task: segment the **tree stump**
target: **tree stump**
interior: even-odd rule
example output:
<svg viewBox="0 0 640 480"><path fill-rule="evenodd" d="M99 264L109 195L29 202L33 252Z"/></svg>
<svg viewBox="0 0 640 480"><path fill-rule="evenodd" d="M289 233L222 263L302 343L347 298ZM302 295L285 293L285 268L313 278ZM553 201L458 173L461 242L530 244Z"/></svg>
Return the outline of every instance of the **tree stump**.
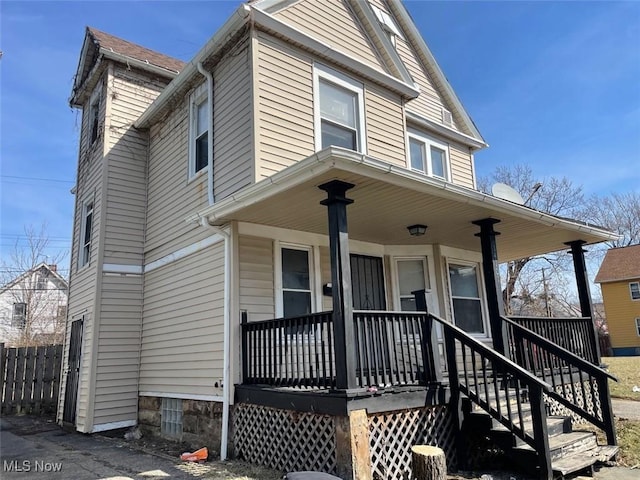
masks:
<svg viewBox="0 0 640 480"><path fill-rule="evenodd" d="M445 480L447 471L444 451L439 447L423 445L417 445L412 447L412 466L413 478L416 480Z"/></svg>

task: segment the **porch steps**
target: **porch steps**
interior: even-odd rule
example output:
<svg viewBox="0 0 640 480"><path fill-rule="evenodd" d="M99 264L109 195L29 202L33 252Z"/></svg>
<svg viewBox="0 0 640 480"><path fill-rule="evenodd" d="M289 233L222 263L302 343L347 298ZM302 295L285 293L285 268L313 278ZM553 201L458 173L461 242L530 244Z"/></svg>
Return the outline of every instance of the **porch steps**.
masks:
<svg viewBox="0 0 640 480"><path fill-rule="evenodd" d="M572 473L593 468L597 463L610 461L618 452L619 448L615 446L597 444L596 435L593 431L573 431L571 418L567 416L547 416L547 425L551 463L554 476L563 477ZM513 465L528 473L535 472L538 462L536 451L513 433L505 426L465 398L466 414L464 420L466 430L477 435L484 435L489 438L493 444L504 452L505 457ZM521 406L522 417L525 431L532 433L533 429L529 402L523 402ZM515 402L512 406L512 418L519 418Z"/></svg>

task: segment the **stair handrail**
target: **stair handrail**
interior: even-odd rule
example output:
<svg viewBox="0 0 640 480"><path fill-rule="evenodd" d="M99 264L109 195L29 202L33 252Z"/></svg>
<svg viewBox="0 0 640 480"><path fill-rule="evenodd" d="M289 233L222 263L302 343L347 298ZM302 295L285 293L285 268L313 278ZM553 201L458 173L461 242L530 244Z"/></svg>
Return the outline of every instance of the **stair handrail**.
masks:
<svg viewBox="0 0 640 480"><path fill-rule="evenodd" d="M606 432L608 444L617 445L614 419L608 384L608 378L618 382L617 377L559 345L552 342L546 338L506 317L500 317L511 329L512 334L510 340L514 341L514 348L517 362L521 364L528 364L529 368L533 370L532 374L538 378L541 378L535 374L535 365L531 362L527 362L524 356L524 349L523 338L540 349L545 349L550 354L555 355L569 366L567 374L571 380L576 373L581 384L582 396L586 406L587 391L584 387L583 373L594 379L597 385L602 419L590 413L584 408L580 407L575 400L576 393L573 383L571 388L572 398L565 398L566 389L562 367L559 369L562 385L557 386L554 372L549 372L552 383L550 390L545 392L548 396L578 415ZM592 396L593 404L595 410L595 393L591 389L589 392ZM546 373L542 369L543 381ZM576 368L578 372L572 372L572 368ZM558 392L557 388L561 389L562 393Z"/></svg>
<svg viewBox="0 0 640 480"><path fill-rule="evenodd" d="M551 385L541 379L503 355L488 347L465 331L449 322L433 314L428 313L428 320L439 322L443 329L451 395L451 410L458 435L458 447L463 449L463 441L460 434L462 423L462 409L460 393L464 393L472 401L510 430L515 435L531 446L538 454L541 478L552 478L552 474L549 443L546 420L546 408L544 402L544 394L548 394L552 389ZM508 402L506 407L508 416L504 416L499 405L498 390L495 381L493 386L496 394L497 409L492 408L488 402L482 401L479 394L470 391L468 381L460 382L456 354L456 339L474 353L477 352L497 365L501 371L517 380L516 384L517 392L519 425L512 418L511 408ZM528 400L531 406L533 437L525 430L519 397L526 392L520 392L519 387L520 382L527 387ZM485 378L484 385L485 394L488 398L488 385ZM475 386L479 384L474 370ZM483 365L483 376L486 376L486 370ZM475 368L475 356L471 357ZM508 395L508 384L504 395Z"/></svg>

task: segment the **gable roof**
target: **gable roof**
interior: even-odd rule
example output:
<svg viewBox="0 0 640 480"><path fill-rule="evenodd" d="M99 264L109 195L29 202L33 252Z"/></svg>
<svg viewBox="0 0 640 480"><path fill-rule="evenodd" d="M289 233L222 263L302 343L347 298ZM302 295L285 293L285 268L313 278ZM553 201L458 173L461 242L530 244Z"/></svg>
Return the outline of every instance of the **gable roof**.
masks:
<svg viewBox="0 0 640 480"><path fill-rule="evenodd" d="M54 283L55 283L58 288L64 290L68 290L68 283L57 271L57 265L49 265L43 262L42 262L31 269L21 274L6 284L0 287L0 295L22 281L27 277L35 272L43 270L47 271L47 278Z"/></svg>
<svg viewBox="0 0 640 480"><path fill-rule="evenodd" d="M640 279L640 244L625 247L615 248L608 250L597 274L595 280L596 283L605 283L636 279Z"/></svg>
<svg viewBox="0 0 640 480"><path fill-rule="evenodd" d="M160 53L101 31L91 27L86 27L85 37L76 74L70 103L75 106L82 103L82 93L87 83L91 84L90 80L94 72L96 71L102 57L108 58L149 71L170 79L174 77L184 68L185 62Z"/></svg>

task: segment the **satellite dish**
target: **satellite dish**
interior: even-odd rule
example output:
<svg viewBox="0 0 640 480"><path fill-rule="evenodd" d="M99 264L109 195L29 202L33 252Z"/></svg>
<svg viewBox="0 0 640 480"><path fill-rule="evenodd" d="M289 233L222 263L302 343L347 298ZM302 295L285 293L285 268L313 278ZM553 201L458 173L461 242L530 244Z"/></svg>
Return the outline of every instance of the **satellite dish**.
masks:
<svg viewBox="0 0 640 480"><path fill-rule="evenodd" d="M523 205L524 201L522 197L518 192L508 185L501 183L497 183L492 186L492 192L493 196L521 205Z"/></svg>

